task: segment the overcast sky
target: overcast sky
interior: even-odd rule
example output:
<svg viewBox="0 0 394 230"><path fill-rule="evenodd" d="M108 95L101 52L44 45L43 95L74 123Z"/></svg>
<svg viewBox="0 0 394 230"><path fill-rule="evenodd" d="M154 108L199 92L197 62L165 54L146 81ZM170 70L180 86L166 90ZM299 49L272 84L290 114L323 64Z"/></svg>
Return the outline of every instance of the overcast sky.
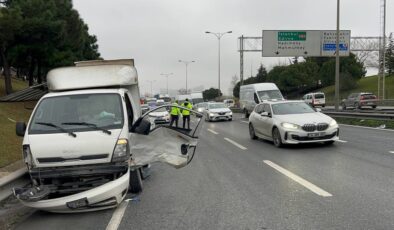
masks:
<svg viewBox="0 0 394 230"><path fill-rule="evenodd" d="M150 92L150 80L156 80L153 84L154 93L166 87L166 80L160 73L175 73L169 79L170 88L185 88L185 65L178 62L179 59L197 61L189 65L188 84L190 88L202 85L206 88L218 86L218 76L218 45L217 38L204 32L208 30L214 32L222 32L233 30L233 34L226 34L221 40L221 86L223 93L228 94L232 76L239 75L239 58L237 38L242 35L247 36L261 36L263 29L280 30L300 29L305 30L328 30L336 28L336 0L330 0L170 0L116 0L108 1L86 0L74 0L74 6L88 25L91 33L98 37L99 51L104 59L134 58L139 75L141 93ZM341 29L350 29L352 36L379 36L380 10L380 0L341 0ZM260 53L246 53L244 57L245 77L255 74L261 62L269 69L280 61L275 58L262 58ZM387 34L394 30L394 1L387 0Z"/></svg>

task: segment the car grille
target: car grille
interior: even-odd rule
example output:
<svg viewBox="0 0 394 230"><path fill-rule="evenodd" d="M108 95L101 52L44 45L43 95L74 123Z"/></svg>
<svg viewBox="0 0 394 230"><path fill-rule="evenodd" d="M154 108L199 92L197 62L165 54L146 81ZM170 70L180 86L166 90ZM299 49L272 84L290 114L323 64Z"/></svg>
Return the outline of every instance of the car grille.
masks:
<svg viewBox="0 0 394 230"><path fill-rule="evenodd" d="M317 130L319 131L323 131L327 129L328 128L328 124L326 123L320 123L318 124L317 125Z"/></svg>
<svg viewBox="0 0 394 230"><path fill-rule="evenodd" d="M326 123L320 123L316 125L314 124L306 124L302 126L302 128L303 130L308 132L312 132L317 130L318 131L323 131L327 129L328 128L328 124Z"/></svg>
<svg viewBox="0 0 394 230"><path fill-rule="evenodd" d="M306 124L302 126L302 128L303 130L308 132L312 132L316 130L316 125L314 124Z"/></svg>
<svg viewBox="0 0 394 230"><path fill-rule="evenodd" d="M305 141L320 140L330 139L339 134L337 133L339 132L335 132L333 133L328 135L317 137L311 137L303 136L303 137L296 135L291 135L291 138L295 140L301 141Z"/></svg>
<svg viewBox="0 0 394 230"><path fill-rule="evenodd" d="M217 114L221 115L225 115L225 112L220 112Z"/></svg>

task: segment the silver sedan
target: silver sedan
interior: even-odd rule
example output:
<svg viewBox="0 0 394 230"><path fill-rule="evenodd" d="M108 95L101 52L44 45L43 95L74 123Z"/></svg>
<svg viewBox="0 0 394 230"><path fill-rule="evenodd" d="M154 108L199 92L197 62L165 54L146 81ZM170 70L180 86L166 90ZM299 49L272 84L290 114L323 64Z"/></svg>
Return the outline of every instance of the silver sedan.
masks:
<svg viewBox="0 0 394 230"><path fill-rule="evenodd" d="M303 101L267 101L256 106L249 118L249 133L251 138L254 139L261 138L273 141L276 147L280 147L284 144L293 144L304 143L323 142L327 144L332 144L334 141L339 139L339 127L336 121L330 117L312 108Z"/></svg>

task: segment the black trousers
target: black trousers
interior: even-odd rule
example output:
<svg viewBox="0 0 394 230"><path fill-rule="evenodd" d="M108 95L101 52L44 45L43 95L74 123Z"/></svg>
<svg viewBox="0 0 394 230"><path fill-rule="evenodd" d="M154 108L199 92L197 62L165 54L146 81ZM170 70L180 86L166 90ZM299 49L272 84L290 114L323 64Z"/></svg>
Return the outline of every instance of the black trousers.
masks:
<svg viewBox="0 0 394 230"><path fill-rule="evenodd" d="M187 126L189 130L190 128L190 115L183 115L183 128L185 128L185 124L187 120Z"/></svg>
<svg viewBox="0 0 394 230"><path fill-rule="evenodd" d="M171 117L170 128L173 124L175 120L175 124L177 128L178 126L178 120L179 116L177 115L171 115Z"/></svg>

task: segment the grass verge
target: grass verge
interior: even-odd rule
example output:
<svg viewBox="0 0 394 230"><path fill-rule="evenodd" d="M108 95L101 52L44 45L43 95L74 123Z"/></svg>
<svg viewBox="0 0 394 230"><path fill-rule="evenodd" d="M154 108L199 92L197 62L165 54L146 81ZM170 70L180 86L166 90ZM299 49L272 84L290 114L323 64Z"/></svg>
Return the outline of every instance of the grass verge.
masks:
<svg viewBox="0 0 394 230"><path fill-rule="evenodd" d="M342 124L355 125L360 126L371 127L375 128L379 127L383 125L385 126L385 129L394 129L394 121L378 120L363 119L347 118L342 118L336 117L335 119L338 123Z"/></svg>
<svg viewBox="0 0 394 230"><path fill-rule="evenodd" d="M15 135L15 121L23 121L27 122L32 111L24 108L24 103L0 103L0 163L0 167L3 167L21 159L22 157L21 148L22 138ZM27 87L27 83L23 81L13 79L13 84L14 90L19 90L23 89ZM5 96L4 87L4 78L0 77L0 96Z"/></svg>

